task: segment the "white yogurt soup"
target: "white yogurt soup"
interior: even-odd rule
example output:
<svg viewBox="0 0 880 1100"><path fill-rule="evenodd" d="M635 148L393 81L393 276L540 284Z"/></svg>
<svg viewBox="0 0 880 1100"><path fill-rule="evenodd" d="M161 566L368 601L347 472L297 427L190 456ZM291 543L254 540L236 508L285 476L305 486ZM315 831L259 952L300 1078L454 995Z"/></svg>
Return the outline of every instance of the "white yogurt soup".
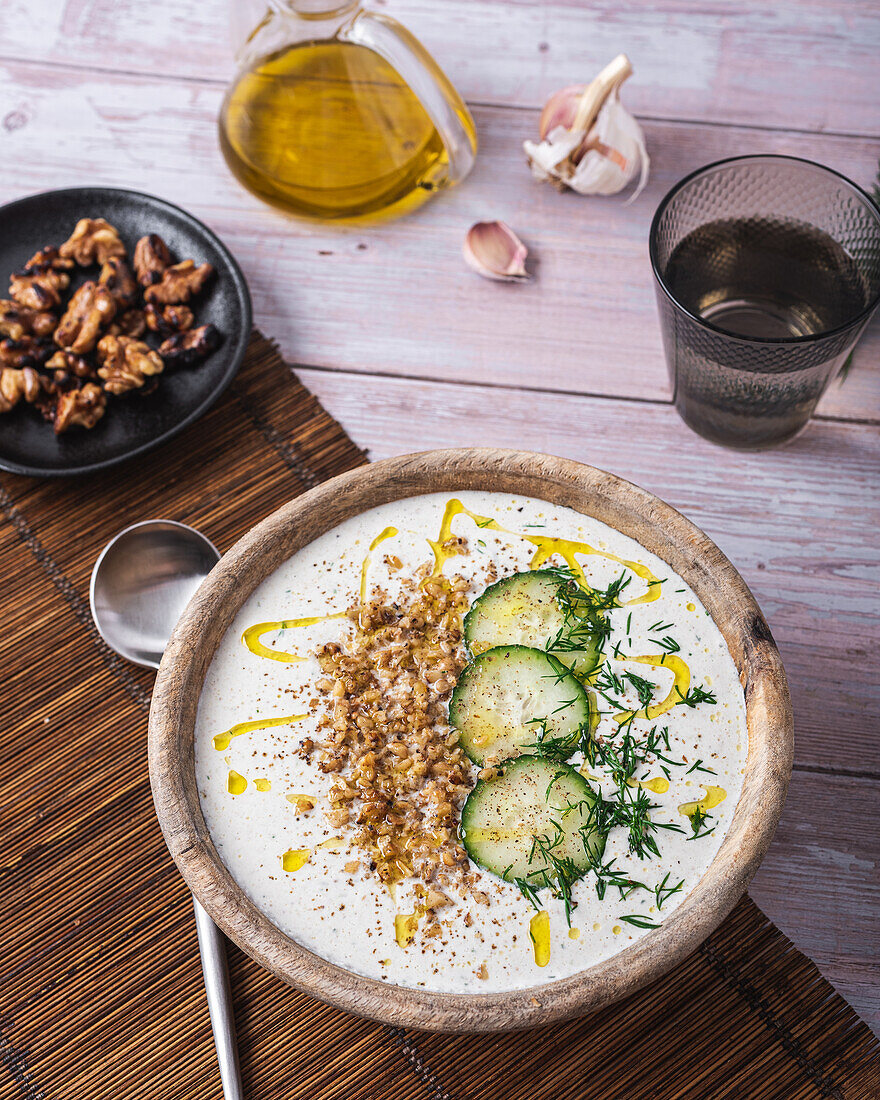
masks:
<svg viewBox="0 0 880 1100"><path fill-rule="evenodd" d="M222 640L204 682L196 726L196 773L204 816L220 856L244 891L278 928L304 947L353 972L398 985L454 993L488 993L533 986L574 974L624 949L674 912L708 869L731 823L743 781L748 744L745 704L736 669L720 631L687 583L641 545L597 520L535 498L465 491L413 497L383 505L344 522L299 551L253 591Z"/></svg>

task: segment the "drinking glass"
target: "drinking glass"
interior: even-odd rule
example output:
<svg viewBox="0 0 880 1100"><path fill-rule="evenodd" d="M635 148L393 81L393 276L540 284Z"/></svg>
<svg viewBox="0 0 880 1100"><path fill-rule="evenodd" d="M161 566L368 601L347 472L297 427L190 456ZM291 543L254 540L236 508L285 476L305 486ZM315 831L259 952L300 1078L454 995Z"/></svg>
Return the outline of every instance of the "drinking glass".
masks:
<svg viewBox="0 0 880 1100"><path fill-rule="evenodd" d="M677 411L691 428L714 443L747 450L769 447L793 439L806 425L825 389L841 368L880 302L880 210L863 190L833 170L799 158L761 154L728 159L701 168L678 183L661 202L650 228L650 252L665 352Z"/></svg>

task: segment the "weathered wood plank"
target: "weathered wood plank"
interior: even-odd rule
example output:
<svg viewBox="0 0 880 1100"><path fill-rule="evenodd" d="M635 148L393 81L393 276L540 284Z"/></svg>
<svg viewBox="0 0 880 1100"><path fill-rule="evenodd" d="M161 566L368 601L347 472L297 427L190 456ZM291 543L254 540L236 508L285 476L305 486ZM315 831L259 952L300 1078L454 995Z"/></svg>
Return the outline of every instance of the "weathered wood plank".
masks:
<svg viewBox="0 0 880 1100"><path fill-rule="evenodd" d="M818 421L795 443L777 452L748 455L725 451L706 443L687 429L670 406L379 378L305 370L299 375L372 458L444 446L508 446L559 454L608 469L658 494L700 525L732 559L761 603L781 650L790 683L796 718L796 761L808 767L880 773L880 751L875 730L880 707L880 625L876 612L880 553L875 536L880 504L880 435L874 427Z"/></svg>
<svg viewBox="0 0 880 1100"><path fill-rule="evenodd" d="M489 108L476 111L483 146L472 179L410 218L380 228L344 230L301 224L265 207L236 184L222 162L214 133L220 88L11 63L0 67L0 118L7 118L0 178L0 198L7 199L51 186L100 183L139 187L175 201L202 217L225 238L241 260L254 296L258 323L278 338L289 357L311 365L469 381L497 381L540 388L667 400L669 392L656 318L647 248L648 226L657 201L673 182L700 164L737 152L778 151L817 158L867 184L880 154L880 142L712 126L654 123L647 128L655 168L648 190L630 207L618 200L561 195L532 181L523 161L520 140L535 128L535 112ZM484 282L463 266L459 249L467 225L486 216L508 220L532 248L532 283L512 286ZM880 418L880 326L876 326L859 347L857 365L843 388L832 388L822 407L826 414L847 418Z"/></svg>
<svg viewBox="0 0 880 1100"><path fill-rule="evenodd" d="M871 0L849 0L844 6L831 0L780 0L772 5L760 0L706 4L698 0L619 0L615 3L560 0L526 3L503 0L387 0L380 9L404 21L432 50L469 101L491 105L537 107L554 88L590 79L620 49L631 55L638 75L627 93L635 109L647 116L872 135L880 133L876 83L870 80L880 48L880 11ZM0 10L0 41L4 55L126 71L225 81L233 70L225 0L183 5L166 0L145 4L130 0L7 1Z"/></svg>
<svg viewBox="0 0 880 1100"><path fill-rule="evenodd" d="M880 987L877 982L877 960L880 950L880 878L877 859L880 848L880 830L876 815L880 786L876 781L810 775L795 771L785 809L774 841L749 891L759 905L816 965L879 1034L880 1030Z"/></svg>

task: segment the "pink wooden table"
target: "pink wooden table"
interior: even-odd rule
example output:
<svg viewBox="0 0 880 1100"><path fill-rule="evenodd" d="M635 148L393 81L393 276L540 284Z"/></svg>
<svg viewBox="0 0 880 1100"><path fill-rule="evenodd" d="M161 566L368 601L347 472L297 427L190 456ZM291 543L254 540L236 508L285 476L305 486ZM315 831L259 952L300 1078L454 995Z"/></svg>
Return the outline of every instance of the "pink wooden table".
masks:
<svg viewBox="0 0 880 1100"><path fill-rule="evenodd" d="M667 499L706 530L739 567L765 610L789 673L797 724L796 763L784 819L752 890L757 901L875 1028L880 1029L880 876L877 865L880 830L880 535L880 323L863 340L846 383L832 387L808 433L784 451L751 456L725 452L689 433L671 407L653 301L646 242L650 218L663 192L691 168L727 155L770 151L814 158L869 186L880 156L880 8L875 0L614 0L387 0L382 8L405 22L441 61L473 109L481 139L477 167L467 183L410 218L383 228L342 231L302 226L259 204L232 180L219 154L214 121L232 63L222 0L4 0L0 7L0 202L52 187L105 183L150 191L190 209L219 233L237 254L253 291L257 323L300 368L301 377L373 458L436 446L494 444L553 452L613 470ZM587 79L621 49L636 67L624 97L644 122L653 164L650 186L635 203L561 195L530 180L520 143L536 131L539 107L551 90ZM507 220L531 247L535 277L529 285L489 285L468 271L460 259L461 238L471 221L497 217Z"/></svg>

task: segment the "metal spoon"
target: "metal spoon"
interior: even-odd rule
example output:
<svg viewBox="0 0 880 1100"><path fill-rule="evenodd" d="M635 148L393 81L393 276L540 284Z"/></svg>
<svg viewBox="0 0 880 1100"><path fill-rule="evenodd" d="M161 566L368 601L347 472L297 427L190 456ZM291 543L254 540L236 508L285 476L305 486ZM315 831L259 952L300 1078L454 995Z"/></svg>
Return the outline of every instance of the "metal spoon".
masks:
<svg viewBox="0 0 880 1100"><path fill-rule="evenodd" d="M171 520L150 520L126 528L105 546L93 569L90 588L90 606L96 628L107 644L123 657L143 667L158 668L166 643L190 598L221 556L211 542L193 528ZM211 1022L225 1100L243 1100L242 1089L224 939L220 930L194 898L197 933Z"/></svg>

